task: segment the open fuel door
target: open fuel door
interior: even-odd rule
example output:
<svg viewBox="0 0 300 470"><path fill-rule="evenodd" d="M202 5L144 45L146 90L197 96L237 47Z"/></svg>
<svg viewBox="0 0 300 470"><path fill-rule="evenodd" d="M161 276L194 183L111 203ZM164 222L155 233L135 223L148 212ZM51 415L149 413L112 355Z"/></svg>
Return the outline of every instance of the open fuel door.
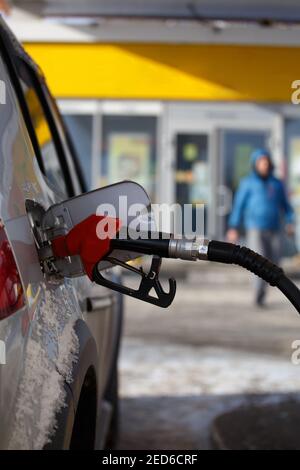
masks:
<svg viewBox="0 0 300 470"><path fill-rule="evenodd" d="M159 274L161 259L154 256L148 273L127 264L130 261L141 256L141 254L126 250L111 249L109 240L117 236L123 238L141 233L147 233L155 231L155 225L151 210L151 202L146 192L139 184L129 181L125 181L95 190L53 205L46 212L38 203L31 201L26 201L26 206L36 243L42 270L49 281L57 282L64 277L75 277L87 274L92 281L131 296L166 308L172 301L175 295L176 289L175 280L169 280L169 292L165 293L159 281ZM104 277L100 272L115 265L120 266L134 272L141 277L139 289L132 289L112 282ZM101 234L101 224L103 224L103 230ZM154 290L154 296L149 293Z"/></svg>

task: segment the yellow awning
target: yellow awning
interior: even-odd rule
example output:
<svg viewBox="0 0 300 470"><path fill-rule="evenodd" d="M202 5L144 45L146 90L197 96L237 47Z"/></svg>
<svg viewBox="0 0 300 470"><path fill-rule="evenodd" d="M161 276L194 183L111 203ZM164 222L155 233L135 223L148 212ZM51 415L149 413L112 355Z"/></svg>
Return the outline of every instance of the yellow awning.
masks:
<svg viewBox="0 0 300 470"><path fill-rule="evenodd" d="M24 46L41 67L47 77L50 88L56 97L63 98L158 99L183 100L244 101L269 102L291 102L291 83L300 77L300 48L294 47L207 45L145 44L45 44L31 43Z"/></svg>

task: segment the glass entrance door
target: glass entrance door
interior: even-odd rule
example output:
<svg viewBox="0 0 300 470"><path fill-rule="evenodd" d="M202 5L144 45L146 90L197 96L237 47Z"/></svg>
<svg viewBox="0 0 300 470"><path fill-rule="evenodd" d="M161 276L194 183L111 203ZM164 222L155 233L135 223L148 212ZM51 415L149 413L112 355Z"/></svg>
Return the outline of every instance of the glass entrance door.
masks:
<svg viewBox="0 0 300 470"><path fill-rule="evenodd" d="M208 135L197 133L178 133L176 136L176 170L175 174L176 188L176 202L182 206L185 204L193 204L192 215L192 224L193 230L195 230L196 204L204 204L205 230L207 224L206 222L208 210L210 187L209 167L208 156Z"/></svg>
<svg viewBox="0 0 300 470"><path fill-rule="evenodd" d="M286 119L285 126L285 154L287 159L286 164L288 171L288 184L290 191L291 202L295 210L296 222L296 241L298 249L300 248L300 119L295 118Z"/></svg>
<svg viewBox="0 0 300 470"><path fill-rule="evenodd" d="M227 229L227 222L231 211L233 198L240 181L250 170L250 156L253 150L260 148L268 148L269 144L270 134L269 130L248 130L230 129L230 130L220 130L219 147L218 183L216 203L217 233L218 237L223 238Z"/></svg>

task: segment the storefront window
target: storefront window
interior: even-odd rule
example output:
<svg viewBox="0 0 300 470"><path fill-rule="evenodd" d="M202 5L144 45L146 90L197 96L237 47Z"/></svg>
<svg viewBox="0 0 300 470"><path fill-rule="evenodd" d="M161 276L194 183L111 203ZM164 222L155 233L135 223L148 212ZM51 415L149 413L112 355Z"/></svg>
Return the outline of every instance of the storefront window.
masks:
<svg viewBox="0 0 300 470"><path fill-rule="evenodd" d="M110 184L123 180L131 180L140 184L146 189L152 200L155 200L155 177L156 155L156 118L143 116L112 116L104 115L102 123L103 134L102 141L102 156L100 164L101 170L101 185Z"/></svg>

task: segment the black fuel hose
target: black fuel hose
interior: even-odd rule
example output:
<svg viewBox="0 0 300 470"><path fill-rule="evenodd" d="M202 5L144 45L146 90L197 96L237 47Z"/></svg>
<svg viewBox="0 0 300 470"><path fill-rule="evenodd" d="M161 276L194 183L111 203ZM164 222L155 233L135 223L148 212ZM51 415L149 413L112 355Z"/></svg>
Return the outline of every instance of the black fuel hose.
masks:
<svg viewBox="0 0 300 470"><path fill-rule="evenodd" d="M229 243L212 240L208 245L207 260L230 264L235 264L248 270L260 277L272 286L276 286L290 301L298 312L300 314L300 292L298 288L285 274L282 268L281 268L262 256L248 248Z"/></svg>
<svg viewBox="0 0 300 470"><path fill-rule="evenodd" d="M228 264L235 264L248 270L264 280L272 286L277 287L288 299L292 303L296 310L300 313L300 292L296 285L287 277L282 269L269 260L248 248L241 246L225 242L213 240L186 240L162 239L160 236L159 239L117 239L111 240L112 248L131 251L143 254L156 255L160 257L175 258L179 258L187 260L195 260L199 259Z"/></svg>

